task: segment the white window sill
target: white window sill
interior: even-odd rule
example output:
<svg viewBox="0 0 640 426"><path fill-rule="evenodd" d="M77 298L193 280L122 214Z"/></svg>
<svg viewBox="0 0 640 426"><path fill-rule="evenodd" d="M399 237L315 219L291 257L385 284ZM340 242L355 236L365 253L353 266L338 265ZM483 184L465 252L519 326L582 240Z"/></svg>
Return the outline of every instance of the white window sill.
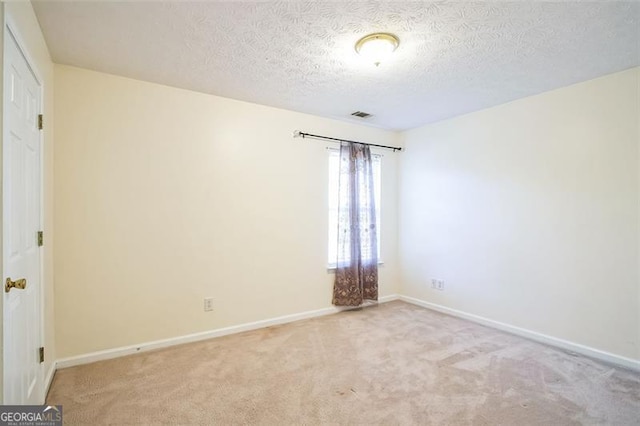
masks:
<svg viewBox="0 0 640 426"><path fill-rule="evenodd" d="M327 267L328 274L329 273L334 273L337 267L335 264L329 264ZM381 259L380 261L379 259L378 264L380 266L384 265L384 263Z"/></svg>

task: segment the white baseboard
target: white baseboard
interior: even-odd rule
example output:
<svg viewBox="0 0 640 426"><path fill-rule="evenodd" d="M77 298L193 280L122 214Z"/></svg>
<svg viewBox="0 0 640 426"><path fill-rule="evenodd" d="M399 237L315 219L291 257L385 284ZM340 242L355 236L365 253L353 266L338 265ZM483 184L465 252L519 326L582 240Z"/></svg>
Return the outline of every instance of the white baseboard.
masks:
<svg viewBox="0 0 640 426"><path fill-rule="evenodd" d="M464 319L483 325L503 331L523 337L545 344L583 355L632 370L640 372L640 361L620 356L583 345L514 326L475 315L411 297L402 295L398 298L403 301L446 314Z"/></svg>
<svg viewBox="0 0 640 426"><path fill-rule="evenodd" d="M56 370L57 370L56 361L54 360L51 364L51 365L45 376L43 386L43 391L42 404L45 404L47 395L51 386Z"/></svg>
<svg viewBox="0 0 640 426"><path fill-rule="evenodd" d="M352 308L327 307L321 309L293 314L264 320L171 338L111 349L60 359L53 362L45 378L46 390L50 386L56 369L70 367L130 355L136 353L204 340L296 321L311 318L338 313ZM388 296L380 297L379 304L396 300L400 300L429 309L471 321L483 325L533 340L542 343L629 369L640 372L640 361L620 356L583 345L486 318L408 296L394 294Z"/></svg>
<svg viewBox="0 0 640 426"><path fill-rule="evenodd" d="M54 364L59 369L120 357L146 351L152 350L219 337L228 335L296 321L316 317L333 314L354 308L331 307L316 310L303 312L269 319L247 323L213 330L143 343L84 354L57 360ZM399 295L393 294L394 295L384 296L379 298L378 302L383 303L400 299Z"/></svg>

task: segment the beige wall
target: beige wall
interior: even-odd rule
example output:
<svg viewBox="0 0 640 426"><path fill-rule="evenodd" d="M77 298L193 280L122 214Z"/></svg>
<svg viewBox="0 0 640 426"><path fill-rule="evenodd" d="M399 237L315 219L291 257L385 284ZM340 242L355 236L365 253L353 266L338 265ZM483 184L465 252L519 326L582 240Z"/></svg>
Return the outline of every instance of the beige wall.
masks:
<svg viewBox="0 0 640 426"><path fill-rule="evenodd" d="M55 228L56 326L59 358L229 326L330 306L332 275L326 272L326 143L291 138L294 129L383 143L405 142L407 150L401 154L384 153L383 216L381 295L400 293L629 358L640 359L639 141L638 68L398 134L65 66L56 66ZM429 288L431 277L446 280L444 293ZM203 313L203 297L214 297L214 312Z"/></svg>
<svg viewBox="0 0 640 426"><path fill-rule="evenodd" d="M29 2L4 2L4 15L7 21L11 23L39 76L44 89L43 100L44 127L43 132L43 163L44 171L43 202L45 244L43 251L43 262L44 314L46 359L44 369L47 374L52 366L52 361L56 359L54 328L53 243L53 154L54 145L53 124L53 65L36 17Z"/></svg>
<svg viewBox="0 0 640 426"><path fill-rule="evenodd" d="M640 72L637 68L409 131L403 135L407 150L401 154L399 204L401 276L401 293L459 310L631 358L640 360L639 244L639 171L638 88ZM429 289L431 277L446 280L444 293Z"/></svg>
<svg viewBox="0 0 640 426"><path fill-rule="evenodd" d="M56 331L60 358L244 323L331 306L332 274L327 273L327 192L328 156L326 143L292 138L294 129L384 144L397 143L395 133L65 66L55 66L56 101L55 202ZM382 256L385 262L380 275L381 296L396 293L396 154L387 151L383 157ZM214 297L214 312L203 312L203 297Z"/></svg>

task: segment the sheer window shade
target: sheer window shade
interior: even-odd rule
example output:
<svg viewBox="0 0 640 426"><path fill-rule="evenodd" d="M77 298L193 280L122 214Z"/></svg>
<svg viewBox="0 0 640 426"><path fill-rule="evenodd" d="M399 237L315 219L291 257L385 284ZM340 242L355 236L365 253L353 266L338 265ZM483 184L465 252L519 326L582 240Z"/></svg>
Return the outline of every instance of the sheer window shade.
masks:
<svg viewBox="0 0 640 426"><path fill-rule="evenodd" d="M339 198L340 194L339 190L340 168L340 151L337 149L329 149L329 186L328 190L329 196L329 206L328 255L328 262L329 268L335 268L338 263L346 263L350 262L349 253L346 253L346 258L338 259L338 226L340 218L345 218L345 212L339 212L337 207L341 204ZM378 154L372 154L375 206L377 222L377 258L380 259L380 231L381 227L380 202L381 198L380 193L381 166L382 156ZM362 247L364 259L371 259L371 249L367 246Z"/></svg>

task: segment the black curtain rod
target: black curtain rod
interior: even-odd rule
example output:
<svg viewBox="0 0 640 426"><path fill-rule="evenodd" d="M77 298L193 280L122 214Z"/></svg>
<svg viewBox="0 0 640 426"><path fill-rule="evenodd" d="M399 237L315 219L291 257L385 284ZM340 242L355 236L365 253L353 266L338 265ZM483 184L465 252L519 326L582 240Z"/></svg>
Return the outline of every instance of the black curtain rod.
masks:
<svg viewBox="0 0 640 426"><path fill-rule="evenodd" d="M402 151L401 147L388 146L384 145L374 144L342 139L324 136L318 135L297 131L294 132L294 137L311 138L334 141L337 142L345 142L356 143L376 147L388 149L395 151Z"/></svg>

